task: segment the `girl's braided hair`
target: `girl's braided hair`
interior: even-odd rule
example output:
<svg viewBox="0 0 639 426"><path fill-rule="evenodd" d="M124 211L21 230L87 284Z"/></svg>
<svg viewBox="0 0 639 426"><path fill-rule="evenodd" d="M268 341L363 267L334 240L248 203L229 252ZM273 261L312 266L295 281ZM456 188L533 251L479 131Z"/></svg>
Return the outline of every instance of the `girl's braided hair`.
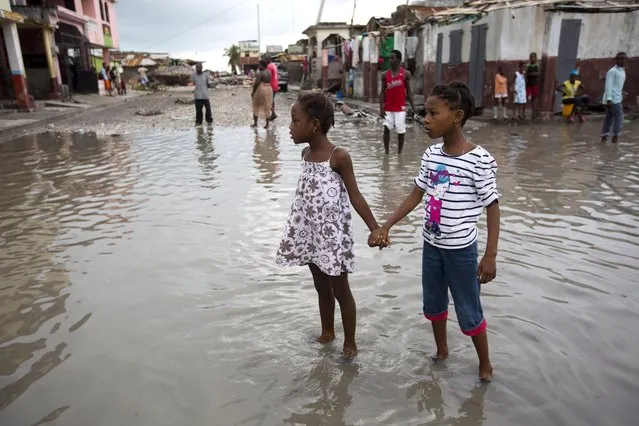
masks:
<svg viewBox="0 0 639 426"><path fill-rule="evenodd" d="M305 94L302 94L298 97L297 102L311 120L317 119L320 124L320 129L325 135L335 123L334 113L334 109L331 101L328 97L321 93L309 93Z"/></svg>
<svg viewBox="0 0 639 426"><path fill-rule="evenodd" d="M472 115L475 108L475 101L467 86L463 83L459 82L454 82L448 85L438 85L434 87L431 93L431 96L435 96L447 102L452 110L460 109L463 111L464 115L461 122L462 127Z"/></svg>

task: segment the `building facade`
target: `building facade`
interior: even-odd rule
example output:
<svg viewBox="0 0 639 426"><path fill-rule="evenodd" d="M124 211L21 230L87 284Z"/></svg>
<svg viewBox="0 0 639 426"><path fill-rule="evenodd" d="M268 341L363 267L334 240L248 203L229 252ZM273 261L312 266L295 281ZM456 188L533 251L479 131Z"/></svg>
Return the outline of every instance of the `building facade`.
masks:
<svg viewBox="0 0 639 426"><path fill-rule="evenodd" d="M16 33L20 49L25 86L30 97L38 99L59 98L62 92L99 93L97 62L109 64L109 50L119 46L119 34L115 6L118 0L3 0L4 4L9 3L12 13L23 18L16 25ZM3 28L3 42L7 45L9 38ZM6 90L0 94L6 99Z"/></svg>
<svg viewBox="0 0 639 426"><path fill-rule="evenodd" d="M22 55L22 50L17 26L23 24L25 20L23 16L12 11L9 0L0 0L0 23L1 27L0 36L0 99L7 99L15 102L19 110L30 111L35 107L33 97L29 95L27 87L27 81L26 72Z"/></svg>
<svg viewBox="0 0 639 426"><path fill-rule="evenodd" d="M258 40L244 40L238 42L238 46L240 51L240 67L244 73L248 72L250 70L256 70L260 59L260 46Z"/></svg>
<svg viewBox="0 0 639 426"><path fill-rule="evenodd" d="M528 63L530 53L536 52L541 67L540 96L542 111L551 112L556 109L555 87L568 78L571 70L579 69L579 77L591 99L596 102L603 95L606 73L614 64L616 52L625 51L629 57L625 90L629 92L626 101L633 104L639 93L639 33L639 5L635 2L626 6L612 6L604 1L589 7L583 7L577 2L519 2L513 1L488 11L477 10L475 15L467 7L464 13L456 14L454 9L441 14L435 14L432 20L424 25L424 55L425 61L424 92L428 93L433 86L442 82L460 81L467 83L479 107L492 106L495 75L499 66L503 66L510 81L520 62ZM481 6L485 2L470 2Z"/></svg>

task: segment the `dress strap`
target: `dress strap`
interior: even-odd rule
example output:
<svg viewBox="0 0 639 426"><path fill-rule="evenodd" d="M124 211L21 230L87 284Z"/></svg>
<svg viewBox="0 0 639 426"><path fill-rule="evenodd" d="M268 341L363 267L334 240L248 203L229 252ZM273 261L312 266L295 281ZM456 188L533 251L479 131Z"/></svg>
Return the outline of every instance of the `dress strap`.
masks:
<svg viewBox="0 0 639 426"><path fill-rule="evenodd" d="M329 164L330 162L330 161L334 153L338 148L338 146L335 146L328 160L327 161Z"/></svg>

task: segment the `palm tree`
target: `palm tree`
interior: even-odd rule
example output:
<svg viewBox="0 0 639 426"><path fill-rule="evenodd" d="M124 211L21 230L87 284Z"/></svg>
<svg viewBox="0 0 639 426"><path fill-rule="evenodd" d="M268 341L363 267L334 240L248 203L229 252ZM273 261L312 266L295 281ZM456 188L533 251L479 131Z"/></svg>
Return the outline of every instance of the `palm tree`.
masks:
<svg viewBox="0 0 639 426"><path fill-rule="evenodd" d="M238 72L238 68L240 67L240 61L241 53L239 47L234 44L227 48L226 48L223 55L229 58L228 64L231 68L232 74L237 76Z"/></svg>

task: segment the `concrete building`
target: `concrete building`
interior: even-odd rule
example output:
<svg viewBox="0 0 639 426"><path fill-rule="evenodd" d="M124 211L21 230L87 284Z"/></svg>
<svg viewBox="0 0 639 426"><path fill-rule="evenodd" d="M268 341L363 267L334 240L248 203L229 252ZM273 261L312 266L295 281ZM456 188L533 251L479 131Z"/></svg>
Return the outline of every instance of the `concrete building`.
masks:
<svg viewBox="0 0 639 426"><path fill-rule="evenodd" d="M356 25L352 26L345 23L337 23L323 22L316 25L311 26L303 32L309 39L308 46L308 54L311 80L321 87L327 88L330 81L338 81L343 78L344 68L344 58L343 45L346 40L350 39L352 35L360 34L367 27L360 25Z"/></svg>
<svg viewBox="0 0 639 426"><path fill-rule="evenodd" d="M256 70L260 59L260 46L258 40L244 40L238 42L238 46L240 51L240 67L243 73L246 73L250 70Z"/></svg>
<svg viewBox="0 0 639 426"><path fill-rule="evenodd" d="M519 62L528 62L530 52L536 52L540 60L542 77L540 86L542 111L554 111L555 86L568 78L570 70L579 68L581 80L593 100L599 99L603 93L606 73L614 63L614 56L619 51L625 51L629 57L625 89L628 93L627 101L634 104L639 91L639 1L600 1L594 2L537 0L492 1L485 0L466 2L463 7L449 9L435 14L427 19L423 29L424 47L424 92L428 93L435 83L457 81L467 82L478 107L492 106L494 78L498 66L503 65L510 80Z"/></svg>
<svg viewBox="0 0 639 426"><path fill-rule="evenodd" d="M99 64L110 62L109 50L119 46L119 35L115 6L118 0L10 0L12 11L23 16L23 22L16 24L29 94L37 99L58 98L63 87L71 92L90 93L99 93L99 83L97 75Z"/></svg>
<svg viewBox="0 0 639 426"><path fill-rule="evenodd" d="M23 60L17 25L24 23L24 17L21 15L12 11L8 0L0 0L0 23L1 27L0 36L0 99L15 101L19 110L28 111L32 110L34 106L33 98L29 95L28 90L26 72Z"/></svg>

